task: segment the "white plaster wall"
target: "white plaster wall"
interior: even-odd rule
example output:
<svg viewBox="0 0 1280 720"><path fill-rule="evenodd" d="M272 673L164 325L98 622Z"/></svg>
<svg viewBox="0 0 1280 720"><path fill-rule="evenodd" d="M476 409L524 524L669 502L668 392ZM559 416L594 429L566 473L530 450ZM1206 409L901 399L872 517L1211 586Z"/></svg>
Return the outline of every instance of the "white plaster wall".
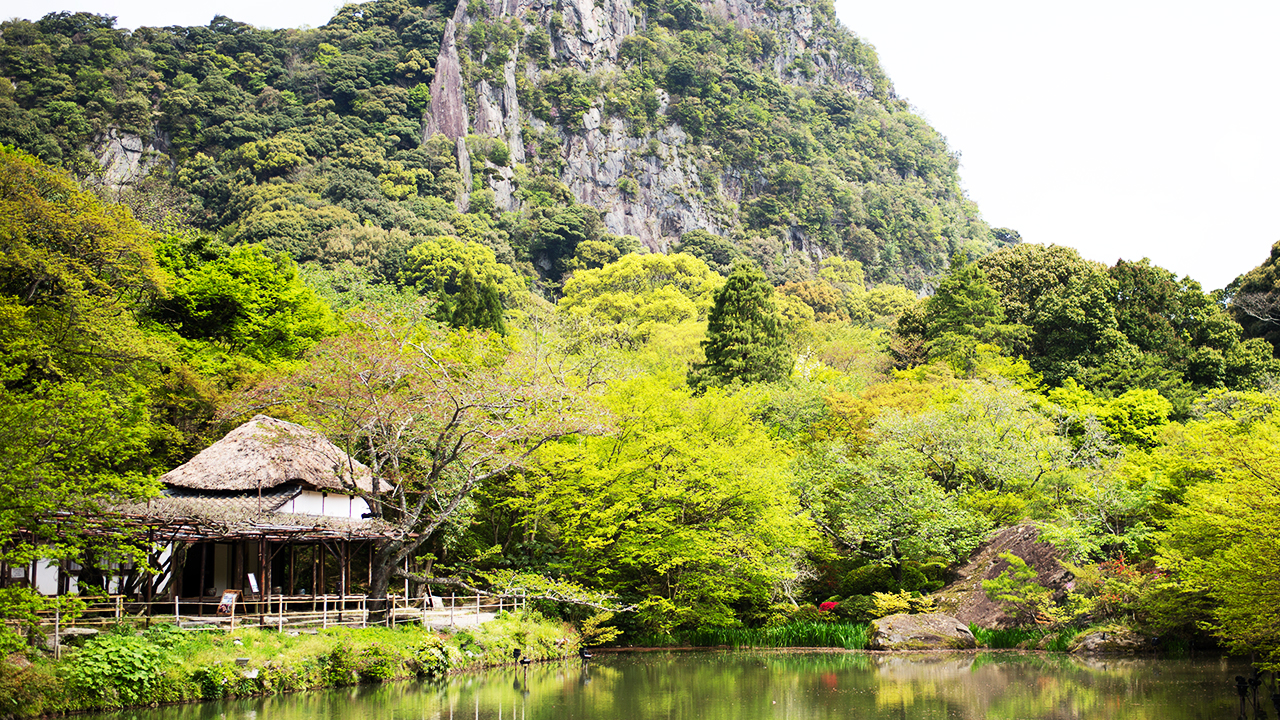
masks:
<svg viewBox="0 0 1280 720"><path fill-rule="evenodd" d="M281 507L280 512L309 515L345 518L360 520L362 515L369 512L369 506L364 499L342 494L335 494L304 490L296 497Z"/></svg>

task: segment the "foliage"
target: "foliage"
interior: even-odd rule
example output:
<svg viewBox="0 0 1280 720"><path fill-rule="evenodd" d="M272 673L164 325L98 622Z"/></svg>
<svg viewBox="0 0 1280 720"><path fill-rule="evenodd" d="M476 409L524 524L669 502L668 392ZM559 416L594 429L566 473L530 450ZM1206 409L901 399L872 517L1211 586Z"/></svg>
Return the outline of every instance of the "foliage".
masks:
<svg viewBox="0 0 1280 720"><path fill-rule="evenodd" d="M676 325L685 321L705 318L723 281L700 260L688 254L652 254L640 255L631 253L598 269L578 270L564 287L564 296L558 304L558 310L570 319L584 324L580 333L584 338L631 349L647 342L658 324Z"/></svg>
<svg viewBox="0 0 1280 720"><path fill-rule="evenodd" d="M1258 266L1236 278L1223 292L1229 303L1229 313L1241 325L1244 338L1261 339L1271 344L1274 354L1280 347L1280 240L1271 247L1269 257Z"/></svg>
<svg viewBox="0 0 1280 720"><path fill-rule="evenodd" d="M716 293L715 302L708 316L707 339L702 343L706 362L696 365L690 373L689 382L695 389L735 382L748 383L776 381L790 374L790 359L783 337L773 290L758 267L744 261L736 266L723 287Z"/></svg>
<svg viewBox="0 0 1280 720"><path fill-rule="evenodd" d="M1280 440L1280 423L1270 414L1260 420L1214 419L1199 433L1183 441L1195 444L1186 449L1208 454L1212 477L1187 489L1184 504L1170 509L1172 513L1158 561L1180 581L1182 593L1191 597L1204 596L1212 602L1210 628L1236 652L1257 652L1269 667L1280 664L1280 637L1276 632L1275 612L1280 585L1280 558L1276 552L1280 464L1273 449Z"/></svg>
<svg viewBox="0 0 1280 720"><path fill-rule="evenodd" d="M150 234L120 206L105 204L61 174L20 151L0 147L0 441L5 449L0 491L10 499L0 511L0 529L8 539L0 557L18 567L37 558L84 558L85 539L80 532L108 499L145 497L156 489L148 476L154 462L153 447L164 432L152 418L152 383L160 384L155 363L170 356L167 348L147 336L137 320L136 308L163 293L164 280L155 260ZM131 540L123 530L95 539L101 547L133 553ZM49 522L54 511L75 512L65 523Z"/></svg>
<svg viewBox="0 0 1280 720"><path fill-rule="evenodd" d="M352 487L352 493L366 498L372 511L393 529L377 552L370 594L380 598L386 591L391 573L436 533L450 530L478 484L514 471L536 450L549 441L598 427L587 413L581 391L547 372L537 352L523 351L498 335L463 331L447 332L423 322L421 315L392 315L363 312L350 315L346 333L318 345L308 357L309 364L292 374L261 385L251 393L249 403L282 403L298 409L335 441L370 467L375 479L372 493Z"/></svg>
<svg viewBox="0 0 1280 720"><path fill-rule="evenodd" d="M747 412L745 399L712 389L697 398L670 372L617 383L607 398L618 427L615 435L547 446L539 455L540 474L528 477L529 488L520 503L526 516L540 516L542 525L553 527L562 560L552 566L571 578L582 579L639 605L636 621L646 629L663 632L702 626L736 625L734 607L768 601L768 590L795 570L781 553L787 548L804 547L813 540L797 516L779 466L771 461L780 451Z"/></svg>
<svg viewBox="0 0 1280 720"><path fill-rule="evenodd" d="M999 605L1002 611L1016 622L1024 625L1033 622L1048 608L1052 601L1052 592L1037 582L1038 573L1034 568L1030 568L1024 559L1010 552L1003 552L998 555L1008 565L996 578L982 581L982 587L988 598Z"/></svg>
<svg viewBox="0 0 1280 720"><path fill-rule="evenodd" d="M106 633L93 638L76 655L68 671L68 680L74 692L86 694L96 706L117 707L138 704L148 696L165 664L166 658L163 650L142 638Z"/></svg>

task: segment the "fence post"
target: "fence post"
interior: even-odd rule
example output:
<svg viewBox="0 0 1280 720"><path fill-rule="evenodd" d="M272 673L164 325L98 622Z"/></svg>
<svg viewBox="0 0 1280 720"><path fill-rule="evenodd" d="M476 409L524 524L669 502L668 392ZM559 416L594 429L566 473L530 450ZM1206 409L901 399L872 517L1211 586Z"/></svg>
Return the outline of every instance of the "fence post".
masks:
<svg viewBox="0 0 1280 720"><path fill-rule="evenodd" d="M477 591L476 600L476 622L477 628L480 623L480 614L481 610L480 599L480 595Z"/></svg>
<svg viewBox="0 0 1280 720"><path fill-rule="evenodd" d="M450 605L450 613L449 617L450 621L450 625L451 629L455 625L454 618L454 610L456 603L456 597L455 593L451 592Z"/></svg>
<svg viewBox="0 0 1280 720"><path fill-rule="evenodd" d="M323 596L322 615L322 628L327 629L327 595Z"/></svg>
<svg viewBox="0 0 1280 720"><path fill-rule="evenodd" d="M54 645L54 649L55 659L60 659L60 606L55 606L55 622Z"/></svg>
<svg viewBox="0 0 1280 720"><path fill-rule="evenodd" d="M278 632L282 632L283 623L284 617L283 618L284 612L283 606L284 602L284 597L282 593L278 598L279 602L278 630Z"/></svg>
<svg viewBox="0 0 1280 720"><path fill-rule="evenodd" d="M122 620L123 606L123 595L117 596L116 613L116 619L118 623Z"/></svg>
<svg viewBox="0 0 1280 720"><path fill-rule="evenodd" d="M233 602L231 603L230 622L230 633L233 634L235 629L235 611L237 603Z"/></svg>
<svg viewBox="0 0 1280 720"><path fill-rule="evenodd" d="M180 626L179 601L179 597L175 592L174 603L175 626Z"/></svg>

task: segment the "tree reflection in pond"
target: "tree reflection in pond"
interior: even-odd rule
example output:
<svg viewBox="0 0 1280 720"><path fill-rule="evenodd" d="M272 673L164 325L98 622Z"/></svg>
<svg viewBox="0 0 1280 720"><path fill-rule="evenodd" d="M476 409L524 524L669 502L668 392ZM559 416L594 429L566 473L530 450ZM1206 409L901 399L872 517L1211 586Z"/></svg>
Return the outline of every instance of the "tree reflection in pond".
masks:
<svg viewBox="0 0 1280 720"><path fill-rule="evenodd" d="M645 720L788 718L798 720L838 718L984 719L1069 718L1108 720L1235 718L1237 709L1232 678L1247 671L1244 663L1223 660L1082 659L1061 655L1010 653L876 655L852 652L704 652L602 654L592 661L509 668L458 676L439 683L407 683L89 716L119 720L456 720L554 720L599 718Z"/></svg>

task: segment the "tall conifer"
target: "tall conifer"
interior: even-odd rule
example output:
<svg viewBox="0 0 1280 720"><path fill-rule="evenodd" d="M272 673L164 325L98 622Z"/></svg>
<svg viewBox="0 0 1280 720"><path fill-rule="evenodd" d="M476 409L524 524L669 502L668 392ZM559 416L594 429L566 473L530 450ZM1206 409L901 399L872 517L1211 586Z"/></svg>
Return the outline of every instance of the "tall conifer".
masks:
<svg viewBox="0 0 1280 720"><path fill-rule="evenodd" d="M735 379L745 383L776 381L788 376L791 362L785 343L781 317L775 304L773 288L764 274L755 263L741 261L736 264L725 285L717 294L709 318L707 339L703 343L705 362L696 366L690 374L689 381L691 386L698 388L724 384Z"/></svg>

